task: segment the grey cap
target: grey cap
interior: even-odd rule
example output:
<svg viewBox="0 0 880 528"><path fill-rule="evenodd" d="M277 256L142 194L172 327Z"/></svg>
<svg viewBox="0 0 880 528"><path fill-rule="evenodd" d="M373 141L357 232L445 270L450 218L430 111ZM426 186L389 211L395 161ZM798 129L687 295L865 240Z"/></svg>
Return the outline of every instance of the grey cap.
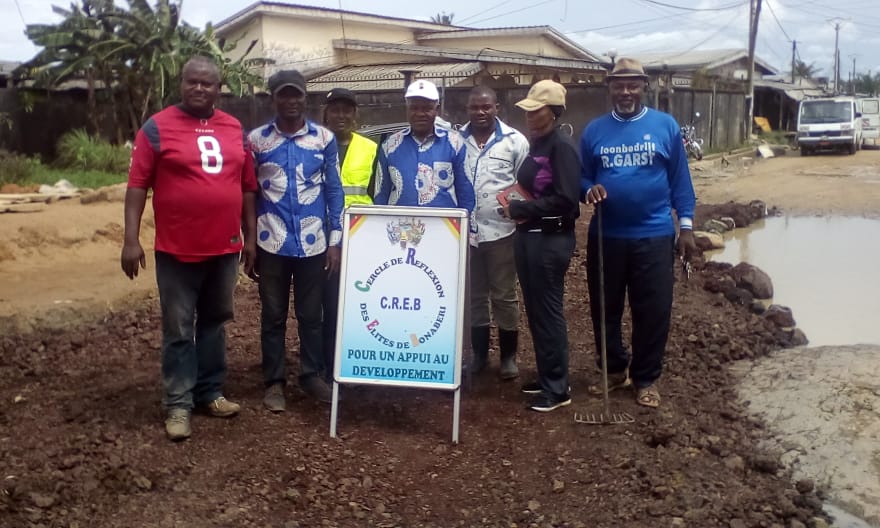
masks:
<svg viewBox="0 0 880 528"><path fill-rule="evenodd" d="M290 86L295 88L305 95L306 91L306 84L305 79L299 71L295 70L280 70L268 78L268 87L271 94L275 95L277 92L285 87Z"/></svg>

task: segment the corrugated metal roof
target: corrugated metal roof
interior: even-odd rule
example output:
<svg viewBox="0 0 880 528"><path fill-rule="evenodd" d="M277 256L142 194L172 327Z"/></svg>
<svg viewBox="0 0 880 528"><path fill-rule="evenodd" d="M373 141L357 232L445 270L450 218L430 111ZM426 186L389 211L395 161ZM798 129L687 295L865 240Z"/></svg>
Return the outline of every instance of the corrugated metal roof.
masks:
<svg viewBox="0 0 880 528"><path fill-rule="evenodd" d="M417 41L440 40L452 40L464 38L506 36L545 36L570 52L576 54L574 58L590 60L597 63L600 59L598 55L594 54L573 40L561 33L551 26L544 25L540 26L520 26L485 28L454 29L443 31L421 33L417 34Z"/></svg>
<svg viewBox="0 0 880 528"><path fill-rule="evenodd" d="M685 70L696 69L703 67L713 68L749 55L746 49L712 49L710 50L692 50L684 52L663 52L634 54L636 58L647 68L655 69L663 66L664 62L669 69L681 69ZM765 69L765 73L777 73L776 69L767 62L756 56L755 61L757 67Z"/></svg>
<svg viewBox="0 0 880 528"><path fill-rule="evenodd" d="M343 87L354 91L390 89L404 89L404 77L401 70L412 70L416 72L413 77L430 80L440 86L444 85L452 86L483 70L481 62L444 62L442 63L405 63L380 65L346 66L312 79L308 83L307 90L312 91L325 91L335 87Z"/></svg>
<svg viewBox="0 0 880 528"><path fill-rule="evenodd" d="M455 48L445 48L398 43L391 43L350 39L333 39L333 45L335 49L355 51L365 51L383 53L390 53L450 60L476 61L515 64L581 71L602 69L598 63L580 59L566 59L485 48L478 50L474 50Z"/></svg>
<svg viewBox="0 0 880 528"><path fill-rule="evenodd" d="M16 68L21 64L20 62L10 61L0 61L0 77L9 77L12 71Z"/></svg>
<svg viewBox="0 0 880 528"><path fill-rule="evenodd" d="M818 97L828 97L830 93L808 80L799 79L797 84L772 80L756 79L754 82L756 88L761 87L774 89L783 92L786 96L795 101Z"/></svg>

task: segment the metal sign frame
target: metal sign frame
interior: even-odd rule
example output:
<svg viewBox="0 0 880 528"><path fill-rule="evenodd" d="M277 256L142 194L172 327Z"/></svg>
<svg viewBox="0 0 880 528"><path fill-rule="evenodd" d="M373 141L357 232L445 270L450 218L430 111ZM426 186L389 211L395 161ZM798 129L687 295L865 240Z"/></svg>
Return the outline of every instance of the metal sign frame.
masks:
<svg viewBox="0 0 880 528"><path fill-rule="evenodd" d="M453 391L453 419L452 442L459 443L459 429L462 350L468 240L468 213L462 209L445 208L354 205L344 212L339 299L332 392L330 436L336 439L339 403L339 384L348 384L410 387Z"/></svg>

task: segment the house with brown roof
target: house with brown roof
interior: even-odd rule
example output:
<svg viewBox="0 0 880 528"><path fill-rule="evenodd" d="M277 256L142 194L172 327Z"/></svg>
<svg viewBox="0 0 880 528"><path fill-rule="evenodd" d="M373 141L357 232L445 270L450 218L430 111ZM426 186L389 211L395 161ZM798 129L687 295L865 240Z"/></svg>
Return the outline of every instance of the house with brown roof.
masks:
<svg viewBox="0 0 880 528"><path fill-rule="evenodd" d="M467 86L486 82L502 86L528 86L538 79L553 78L565 83L602 83L605 71L600 58L550 26L499 28L471 28L364 13L275 2L259 1L216 24L217 36L242 43L238 49L245 49L250 42L258 42L252 55L266 59L263 74L267 76L279 69L300 69L309 80L309 91L321 91L335 85L357 90L400 88L413 76L432 80L442 87Z"/></svg>

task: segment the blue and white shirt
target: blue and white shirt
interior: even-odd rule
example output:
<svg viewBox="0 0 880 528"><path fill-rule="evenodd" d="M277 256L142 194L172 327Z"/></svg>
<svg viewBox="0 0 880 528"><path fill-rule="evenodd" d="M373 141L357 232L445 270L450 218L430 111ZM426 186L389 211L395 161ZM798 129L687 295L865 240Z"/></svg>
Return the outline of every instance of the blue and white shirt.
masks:
<svg viewBox="0 0 880 528"><path fill-rule="evenodd" d="M469 212L473 211L475 203L473 186L465 169L466 152L463 139L459 133L435 125L434 134L421 143L414 138L409 127L389 136L382 144L379 150L379 162L377 166L375 204L387 205L464 208Z"/></svg>
<svg viewBox="0 0 880 528"><path fill-rule="evenodd" d="M515 222L502 216L499 211L498 193L516 183L517 172L529 154L529 141L523 134L496 118L496 127L482 149L470 133L470 123L461 128L461 134L465 141L467 152L465 166L474 186L476 205L473 215L477 233L471 239L471 245L498 240L512 234L515 230Z"/></svg>
<svg viewBox="0 0 880 528"><path fill-rule="evenodd" d="M676 210L681 228L691 229L695 207L695 195L681 136L679 125L669 114L645 107L637 114L626 119L613 112L600 117L589 123L583 132L580 143L583 168L581 183L582 194L595 184L603 184L609 197L603 202L603 234L610 238L643 238L675 235L672 208Z"/></svg>
<svg viewBox="0 0 880 528"><path fill-rule="evenodd" d="M248 137L255 161L260 192L257 204L257 245L269 253L292 257L307 257L321 255L329 246L338 246L341 242L342 230L341 226L344 197L339 171L337 144L334 135L327 129L307 119L304 128L292 134L285 134L277 128L275 121L253 130Z"/></svg>

